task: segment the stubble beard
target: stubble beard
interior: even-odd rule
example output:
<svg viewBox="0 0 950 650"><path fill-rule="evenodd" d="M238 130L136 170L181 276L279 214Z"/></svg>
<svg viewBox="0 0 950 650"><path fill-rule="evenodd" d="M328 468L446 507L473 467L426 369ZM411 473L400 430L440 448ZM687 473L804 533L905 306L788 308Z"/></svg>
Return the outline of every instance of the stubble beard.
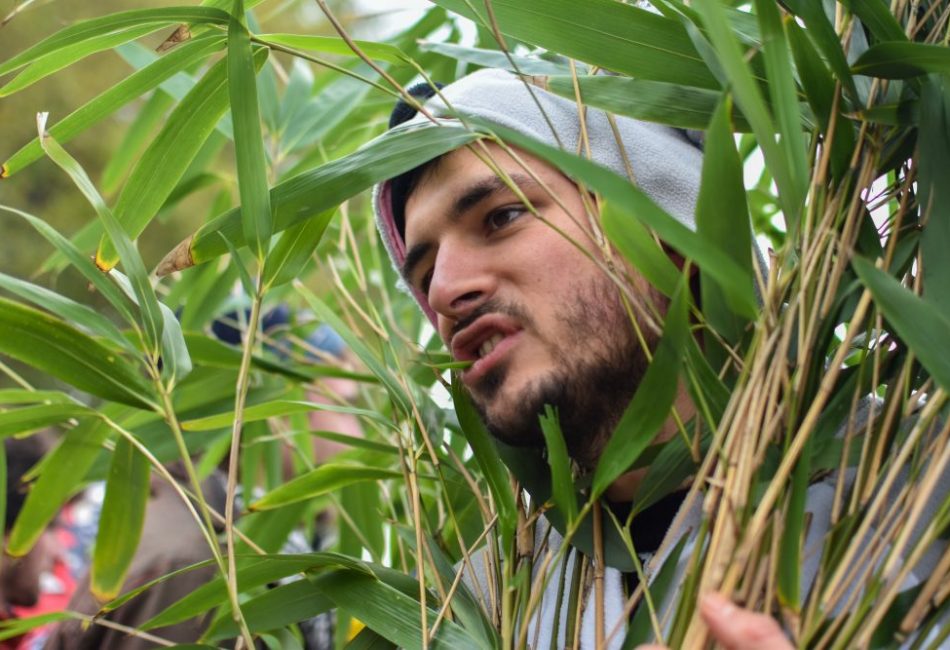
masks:
<svg viewBox="0 0 950 650"><path fill-rule="evenodd" d="M569 454L581 467L593 468L647 368L647 357L637 339L616 288L606 277L599 276L588 287L577 287L561 315L560 335L564 341L553 350L554 370L544 376L535 378L519 395L508 397L508 401L518 405L506 408L495 403L499 398L510 370L510 362L503 363L490 370L472 390L473 401L489 431L501 441L516 447L545 447L539 420L546 404L557 408L561 428ZM494 303L482 307L517 318L530 329L534 321L518 305ZM651 348L656 336L649 336L645 328L641 328Z"/></svg>

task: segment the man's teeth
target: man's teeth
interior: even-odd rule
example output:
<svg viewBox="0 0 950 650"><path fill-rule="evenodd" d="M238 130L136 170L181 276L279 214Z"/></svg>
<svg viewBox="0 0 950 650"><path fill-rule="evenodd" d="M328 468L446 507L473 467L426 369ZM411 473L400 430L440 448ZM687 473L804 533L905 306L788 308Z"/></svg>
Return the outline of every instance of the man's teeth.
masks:
<svg viewBox="0 0 950 650"><path fill-rule="evenodd" d="M478 354L479 358L486 357L505 336L499 333L494 335L482 343L478 350Z"/></svg>

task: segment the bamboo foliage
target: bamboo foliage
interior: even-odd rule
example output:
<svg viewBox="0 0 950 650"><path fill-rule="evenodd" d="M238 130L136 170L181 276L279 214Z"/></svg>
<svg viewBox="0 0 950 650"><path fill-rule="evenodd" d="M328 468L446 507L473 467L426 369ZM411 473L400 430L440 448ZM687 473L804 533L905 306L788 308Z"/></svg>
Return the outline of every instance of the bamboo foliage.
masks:
<svg viewBox="0 0 950 650"><path fill-rule="evenodd" d="M541 0L439 1L387 41L356 40L327 3L317 2L334 36L286 32L270 2L214 0L197 5L131 10L76 22L0 63L0 97L8 97L104 50L116 50L134 69L125 79L38 130L35 140L5 147L0 183L16 185L23 171L45 156L81 191L91 218L69 238L21 206L0 205L0 219L27 224L56 250L35 269L0 276L0 434L24 436L55 428L58 444L30 474L30 495L7 540L7 553L24 556L70 496L93 481L105 481L106 496L91 570L102 619L76 612L0 623L0 639L57 619L77 618L99 625L173 576L125 585L145 514L149 476L171 483L207 544L207 562L176 568L181 574L213 566L210 581L127 632L168 645L154 629L207 615L202 643L299 648L303 620L333 612L336 647L525 647L533 641L545 591L556 591L566 647L579 646L589 592L597 647L657 641L678 649L713 645L696 607L699 596L713 589L778 619L796 647L944 647L950 610L950 499L944 486L950 467L950 352L950 188L950 8L938 0L645 2ZM452 371L457 368L409 295L403 294L374 229L367 189L456 148L487 142L544 158L596 197L596 222L606 237L601 263L628 302L663 331L648 368L596 470L582 476L567 458L556 411L542 416L548 451L516 450L491 439ZM484 64L511 69L588 109L706 132L696 232L677 222L633 183L584 158L477 119L386 133L389 108L416 80L450 82ZM675 540L645 563L636 552L630 518L686 484L684 509L701 513L693 538ZM180 204L204 197L204 215L150 272L136 243ZM136 113L105 172L83 169L73 141L129 105ZM66 267L82 275L108 314L25 276ZM604 578L610 566L638 576L620 622L605 620ZM631 467L647 471L626 522L599 499ZM331 547L291 554L286 543L328 509L337 514ZM314 321L330 325L348 347L346 361L329 358L307 338ZM667 308L647 304L619 268L622 257L670 301ZM227 466L227 505L217 511L202 491L202 479L219 466ZM831 519L816 541L807 502L816 485L829 493ZM363 429L360 438L309 427L309 414L351 417ZM217 341L211 326L225 318L241 333L239 348ZM263 327L270 310L289 306L299 315L277 331ZM914 563L936 553L934 570L906 589ZM680 385L688 390L697 415L683 419L674 399ZM569 543L558 547L534 529L543 516ZM316 437L343 447L330 461L313 458ZM671 420L676 436L658 445L654 433ZM768 241L767 266L753 252L754 240ZM165 40L156 51L141 44L156 31ZM24 5L6 29L36 10ZM184 481L167 468L181 462Z"/></svg>

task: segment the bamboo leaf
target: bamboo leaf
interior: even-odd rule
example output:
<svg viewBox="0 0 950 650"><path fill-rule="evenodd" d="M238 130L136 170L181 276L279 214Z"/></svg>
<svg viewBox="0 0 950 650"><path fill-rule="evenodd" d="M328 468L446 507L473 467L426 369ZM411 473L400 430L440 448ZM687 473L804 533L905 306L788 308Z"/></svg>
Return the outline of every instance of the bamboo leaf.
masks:
<svg viewBox="0 0 950 650"><path fill-rule="evenodd" d="M292 414L323 410L330 412L342 413L364 417L387 427L393 427L392 423L377 412L365 409L314 402L295 400L274 400L265 403L246 407L242 418L245 423L252 422L274 417L280 417ZM181 422L184 430L197 431L211 430L232 426L234 418L234 411Z"/></svg>
<svg viewBox="0 0 950 650"><path fill-rule="evenodd" d="M688 335L688 289L684 278L672 298L664 324L663 335L648 368L601 455L594 476L591 489L591 498L596 499L622 474L630 468L640 455L653 441L660 428L667 419L676 395L686 339Z"/></svg>
<svg viewBox="0 0 950 650"><path fill-rule="evenodd" d="M357 56L350 47L342 38L336 37L279 33L270 34L259 34L255 36L255 40L266 44L275 44L306 51L315 51L347 56ZM355 40L356 45L370 58L394 63L404 63L408 57L396 46L386 43L359 40Z"/></svg>
<svg viewBox="0 0 950 650"><path fill-rule="evenodd" d="M110 427L99 419L90 419L84 421L67 433L60 445L47 456L43 465L43 470L27 495L24 505L11 531L6 552L15 557L26 555L68 498L70 498L101 451L101 446L111 432Z"/></svg>
<svg viewBox="0 0 950 650"><path fill-rule="evenodd" d="M108 478L90 570L90 589L94 596L101 601L109 600L117 596L132 562L142 534L149 493L150 468L147 459L124 437L120 437L116 443Z"/></svg>
<svg viewBox="0 0 950 650"><path fill-rule="evenodd" d="M194 24L207 23L226 24L229 18L228 14L220 10L206 7L184 6L126 11L78 22L57 32L49 37L0 64L0 75L6 74L59 50L105 34L149 24L155 25L155 29L162 26L181 22Z"/></svg>
<svg viewBox="0 0 950 650"><path fill-rule="evenodd" d="M238 184L241 203L240 209L245 239L261 264L266 257L272 232L272 218L267 178L267 170L261 128L256 75L249 33L245 21L243 0L235 0L228 32L227 81L233 123Z"/></svg>
<svg viewBox="0 0 950 650"><path fill-rule="evenodd" d="M282 182L271 189L270 203L273 210L273 230L277 232L334 208L344 201L379 182L393 177L476 139L481 136L464 129L452 127L424 127L389 132L366 145L354 153ZM238 209L234 209L212 220L168 254L156 271L161 275L212 259L228 251L222 235L238 247L246 245Z"/></svg>
<svg viewBox="0 0 950 650"><path fill-rule="evenodd" d="M828 62L829 66L843 86L850 97L856 98L858 94L848 61L833 25L824 12L822 5L808 0L784 0L783 4L791 11L803 20L808 34L814 41L816 45Z"/></svg>
<svg viewBox="0 0 950 650"><path fill-rule="evenodd" d="M102 295L123 317L127 323L132 324L136 322L128 301L121 291L108 276L100 271L87 256L82 254L75 245L56 231L44 221L34 216L14 208L0 205L0 210L13 214L25 220L63 255Z"/></svg>
<svg viewBox="0 0 950 650"><path fill-rule="evenodd" d="M424 41L420 43L420 47L423 51L437 53L456 60L485 67L492 68L504 69L532 75L564 75L569 73L569 66L565 63L555 62L533 57L528 57L496 50L468 47L450 43Z"/></svg>
<svg viewBox="0 0 950 650"><path fill-rule="evenodd" d="M729 122L731 103L729 95L725 95L710 124L706 139L701 184L696 210L697 233L710 246L717 247L743 270L751 283L752 273L752 232L744 185L743 169ZM708 274L707 269L700 266L702 306L707 322L729 342L735 345L741 338L749 320L729 309L723 288Z"/></svg>
<svg viewBox="0 0 950 650"><path fill-rule="evenodd" d="M223 46L224 40L220 35L207 38L197 39L184 44L147 66L135 72L57 122L49 128L49 133L61 143L65 143L91 126L182 70L186 69ZM20 149L3 164L6 176L12 175L42 156L42 150L38 137ZM149 106L156 106L154 114L144 109L136 119L135 123L157 119L163 109L169 103L165 94L157 94L162 101L151 100ZM115 159L124 160L126 165L133 159L117 155L109 163L112 177L117 173ZM120 155L128 146L130 157L137 153L137 147L126 144L115 152ZM108 187L106 180L108 173L103 178L103 188Z"/></svg>
<svg viewBox="0 0 950 650"><path fill-rule="evenodd" d="M517 509L514 494L508 476L508 471L502 462L489 434L457 377L453 377L451 392L456 413L461 429L484 476L498 512L499 521L498 526L504 548L509 548L517 527Z"/></svg>
<svg viewBox="0 0 950 650"><path fill-rule="evenodd" d="M248 590L277 581L292 575L322 568L335 567L343 567L355 572L372 573L363 562L335 553L318 552L312 553L289 555L244 556L237 557L237 580L244 590ZM207 612L227 600L227 587L220 575L216 575L212 580L184 597L141 625L141 629L148 630L178 623ZM186 568L190 570L211 564L209 561Z"/></svg>
<svg viewBox="0 0 950 650"><path fill-rule="evenodd" d="M131 352L136 351L110 319L89 307L36 284L0 273L0 286L26 300L53 313L62 319L85 329L90 333L104 338L106 343L111 343L125 348Z"/></svg>
<svg viewBox="0 0 950 650"><path fill-rule="evenodd" d="M141 155L148 138L164 119L168 111L174 104L173 98L165 92L157 91L153 92L136 114L115 151L106 164L101 176L100 185L104 194L111 196L116 192ZM60 123L50 129L54 136L63 141L54 130ZM95 235L95 242L101 237L101 231Z"/></svg>
<svg viewBox="0 0 950 650"><path fill-rule="evenodd" d="M34 432L53 425L61 423L70 418L95 415L94 411L80 404L72 403L62 403L58 404L43 404L24 407L0 412L0 436L21 435Z"/></svg>
<svg viewBox="0 0 950 650"><path fill-rule="evenodd" d="M126 360L88 335L45 313L0 297L0 329L4 334L0 338L0 352L49 374L95 396L145 409L152 408L153 402L150 389L141 377Z"/></svg>
<svg viewBox="0 0 950 650"><path fill-rule="evenodd" d="M857 15L879 41L906 41L907 37L900 25L892 13L890 8L881 0L842 0L842 4Z"/></svg>
<svg viewBox="0 0 950 650"><path fill-rule="evenodd" d="M165 121L161 131L138 160L115 205L115 216L129 237L136 238L154 217L173 190L227 108L228 100L226 60L215 64L176 107ZM97 251L96 264L103 269L112 268L118 261L114 243L104 236ZM263 65L267 52L262 50L254 55L255 65Z"/></svg>
<svg viewBox="0 0 950 650"><path fill-rule="evenodd" d="M950 241L950 189L946 181L945 170L950 169L950 75L929 75L922 84L920 133L927 135L918 139L919 156L918 183L922 213L926 219L920 242L920 247L923 263L923 299L942 311L944 316L950 319L950 259L947 255L947 246Z"/></svg>
<svg viewBox="0 0 950 650"><path fill-rule="evenodd" d="M360 482L390 479L400 479L404 476L400 471L347 463L328 463L318 467L287 482L250 504L249 508L253 511L267 510L323 495Z"/></svg>
<svg viewBox="0 0 950 650"><path fill-rule="evenodd" d="M268 255L262 275L262 284L266 290L281 285L298 277L306 264L309 261L335 213L335 210L329 210L323 213L291 227L284 231Z"/></svg>
<svg viewBox="0 0 950 650"><path fill-rule="evenodd" d="M685 31L679 22L633 6L608 0L586 0L583 12L578 12L576 3L569 0L537 0L527 3L516 0L493 0L492 10L502 33L576 59L633 77L714 89L719 85L697 53ZM460 0L436 0L436 4L485 25L490 24L481 5Z"/></svg>
<svg viewBox="0 0 950 650"><path fill-rule="evenodd" d="M414 648L423 646L423 631L420 625L420 602L376 578L376 577L350 571L338 570L328 574L321 580L328 596L342 609L357 617L369 627L401 647ZM432 648L478 648L482 647L477 641L451 620L443 619L437 632L426 645ZM437 612L427 607L427 621L435 621Z"/></svg>
<svg viewBox="0 0 950 650"><path fill-rule="evenodd" d="M584 103L613 113L647 121L660 123L680 128L705 129L709 122L720 100L720 92L716 91L649 80L607 76L578 76L577 81ZM557 94L575 100L574 79L569 76L555 76L548 79L548 89ZM747 131L751 128L740 115L736 118L736 130Z"/></svg>
<svg viewBox="0 0 950 650"><path fill-rule="evenodd" d="M873 45L856 60L851 68L853 73L889 79L906 79L929 73L950 74L950 49L944 46L907 42L887 42Z"/></svg>
<svg viewBox="0 0 950 650"><path fill-rule="evenodd" d="M15 389L0 389L0 404L34 404L38 403L61 404L77 404L76 400L67 394L59 391Z"/></svg>
<svg viewBox="0 0 950 650"><path fill-rule="evenodd" d="M91 38L75 44L61 48L35 60L12 80L0 88L0 98L6 97L26 88L40 80L92 54L108 50L156 31L160 28L161 24L147 24Z"/></svg>
<svg viewBox="0 0 950 650"><path fill-rule="evenodd" d="M680 557L688 539L684 537L674 546L648 588L653 602L662 604L674 583ZM649 641L652 630L649 607L645 601L642 601L630 622L621 650L631 650Z"/></svg>
<svg viewBox="0 0 950 650"><path fill-rule="evenodd" d="M852 265L862 282L871 292L877 306L937 384L946 390L950 388L950 358L943 351L943 343L950 339L950 319L939 309L911 292L886 273L876 268L866 259L856 256L852 259Z"/></svg>
<svg viewBox="0 0 950 650"><path fill-rule="evenodd" d="M555 505L563 512L568 526L572 527L578 516L578 510L570 461L564 438L560 426L557 411L549 405L545 405L545 412L540 417L541 428L544 436L548 452L547 459L551 469L552 494Z"/></svg>
<svg viewBox="0 0 950 650"><path fill-rule="evenodd" d="M129 276L130 281L141 312L148 348L154 354L158 353L163 329L163 323L158 301L153 290L143 263L135 246L124 232L85 172L75 159L62 148L57 141L45 132L45 115L38 123L43 149L56 164L67 173L93 207L102 221L105 230L115 242Z"/></svg>
<svg viewBox="0 0 950 650"><path fill-rule="evenodd" d="M801 129L800 124L785 125L786 120L780 118L783 130L779 131L774 123L737 39L729 27L724 8L718 3L703 3L695 6L703 18L709 40L715 49L718 61L729 80L737 104L750 124L765 158L765 163L772 175L778 188L778 199L790 230L794 231L799 220L807 189L807 177L802 173L806 170L792 161L804 156L804 151L792 153L785 150L787 146L794 147L800 136L789 143L780 143L776 139L776 132L787 138L784 128ZM777 60L769 65L769 84L786 85L785 71ZM776 79L770 77L776 73L782 78Z"/></svg>

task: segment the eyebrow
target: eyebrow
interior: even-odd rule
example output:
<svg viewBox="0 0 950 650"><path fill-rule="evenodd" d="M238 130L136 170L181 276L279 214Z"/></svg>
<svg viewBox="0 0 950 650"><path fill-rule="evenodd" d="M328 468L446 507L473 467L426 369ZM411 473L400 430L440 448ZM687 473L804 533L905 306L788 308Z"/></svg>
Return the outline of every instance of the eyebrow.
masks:
<svg viewBox="0 0 950 650"><path fill-rule="evenodd" d="M511 191L510 185L497 175L491 175L473 183L459 196L454 201L448 213L448 219L450 223L456 222L466 213L474 208L487 199L503 191ZM408 281L415 268L425 257L433 246L431 242L421 242L411 247L408 251L400 270L402 277ZM538 185L537 181L524 173L508 174L513 184L522 190L531 187Z"/></svg>

